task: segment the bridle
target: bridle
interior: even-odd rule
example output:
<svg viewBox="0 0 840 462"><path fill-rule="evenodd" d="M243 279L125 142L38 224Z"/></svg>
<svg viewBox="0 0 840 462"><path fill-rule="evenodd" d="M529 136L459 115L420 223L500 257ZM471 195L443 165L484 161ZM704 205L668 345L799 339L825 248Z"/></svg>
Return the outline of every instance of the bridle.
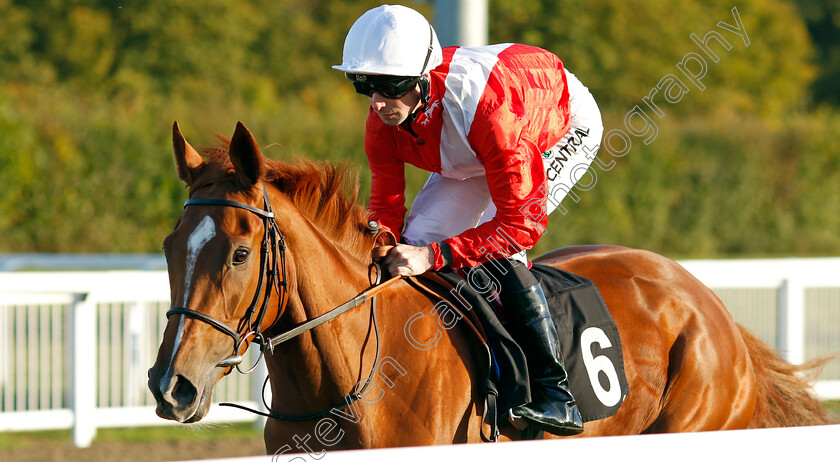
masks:
<svg viewBox="0 0 840 462"><path fill-rule="evenodd" d="M263 184L264 209L259 209L240 202L218 199L189 199L185 202L184 207L192 205L215 205L240 208L260 216L263 222L264 230L260 251L260 270L257 288L251 303L240 322L239 331L245 325L248 329L243 335L213 317L186 307L171 307L166 313L167 318L176 314L184 315L204 322L232 338L234 342L233 354L217 363L217 367L236 367L241 373L251 373L257 364L245 371L238 368L244 359L239 352L240 347L248 338L253 337L253 341L261 345L260 354L264 352L266 344L264 334L260 329L266 314L272 287L274 287L279 297L277 314L267 330L274 326L282 314L288 294L285 252L286 248L285 239L277 226L266 189ZM262 304L259 310L257 308L262 295Z"/></svg>
<svg viewBox="0 0 840 462"><path fill-rule="evenodd" d="M264 333L273 328L283 314L288 296L288 282L286 270L285 238L277 226L265 185L263 185L263 210L243 203L221 199L188 199L183 207L194 205L213 205L240 208L262 217L264 228L260 254L261 264L258 285L252 300L236 331L212 316L184 307L172 307L166 313L167 318L175 314L187 316L204 322L232 338L234 342L233 354L221 361L215 366L230 368L225 374L230 373L234 367L242 373L252 373L267 349L273 352L274 347L335 318L344 313L369 301L371 305L371 320L376 340L374 361L367 379L359 382L344 396L344 401L321 411L303 415L289 415L275 412L266 401L264 390L270 380L267 376L263 384L262 401L268 413L234 403L218 403L222 406L236 407L262 416L280 420L303 421L316 419L352 404L361 398L370 385L378 368L381 344L376 314L376 294L402 278L396 277L380 282L381 271L376 263L371 263L368 273L371 285L350 300L321 315L303 322L285 332L267 338ZM243 358L239 351L242 344L250 337L260 345L260 356L252 367L245 371L239 368ZM496 425L495 396L494 392L487 395L482 423L488 417L488 409L492 409L491 437L485 436L482 424L480 434L484 441L497 441L499 429ZM264 330L260 330L266 314L272 287L274 287L279 298L277 313L270 326ZM383 235L389 245L396 245L396 239L390 231L380 229L376 221L368 223L368 229L374 236L374 246ZM483 343L488 357L488 375L494 360L485 339ZM244 334L239 333L243 326L248 328ZM374 269L374 277L371 279L371 269ZM262 295L261 308L257 309ZM484 337L476 330L479 339Z"/></svg>
<svg viewBox="0 0 840 462"><path fill-rule="evenodd" d="M380 271L374 263L368 268L375 268L375 278L371 281L371 286L350 300L324 314L306 321L283 333L267 338L264 333L274 327L283 313L288 295L288 282L286 270L285 239L277 226L265 185L263 185L264 210L240 202L221 199L188 199L183 207L194 205L213 205L240 208L262 217L264 228L260 254L261 266L257 288L251 303L242 319L238 330L234 330L224 323L213 317L186 307L171 307L166 313L167 318L178 313L206 323L232 338L234 342L233 354L221 361L215 366L230 368L225 374L230 373L234 367L241 373L251 373L257 366L266 350L273 351L274 347L318 326L370 300L372 321L376 337L376 351L372 368L362 387L356 385L345 397L345 401L322 411L300 416L281 414L273 411L263 397L263 402L269 413L263 412L233 403L220 403L220 405L240 408L267 417L283 420L301 421L314 419L351 404L360 398L373 380L378 365L380 341L376 317L375 295L390 284L401 279L394 278L380 284ZM242 344L250 337L260 346L260 357L252 367L244 371L238 367L244 357L238 352ZM277 313L269 328L260 330L266 314L272 286L279 298ZM377 240L381 231L374 221L369 225ZM248 328L244 334L239 333L243 326ZM267 376L263 388L269 383ZM257 309L262 295L261 308Z"/></svg>

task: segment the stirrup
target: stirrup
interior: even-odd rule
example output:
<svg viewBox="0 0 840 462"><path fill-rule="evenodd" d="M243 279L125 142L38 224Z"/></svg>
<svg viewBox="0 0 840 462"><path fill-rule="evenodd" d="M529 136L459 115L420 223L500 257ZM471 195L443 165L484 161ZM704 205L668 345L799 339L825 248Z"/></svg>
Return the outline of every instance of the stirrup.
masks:
<svg viewBox="0 0 840 462"><path fill-rule="evenodd" d="M512 413L513 408L508 410L508 421L516 430L523 431L529 427L528 422L516 416Z"/></svg>
<svg viewBox="0 0 840 462"><path fill-rule="evenodd" d="M549 433L558 436L572 436L582 433L584 429L583 422L579 414L579 411L575 412L577 419L562 422L558 421L556 424L548 421L541 421L537 419L528 419L514 415L513 408L508 411L508 420L512 426L521 432L537 433L542 432Z"/></svg>

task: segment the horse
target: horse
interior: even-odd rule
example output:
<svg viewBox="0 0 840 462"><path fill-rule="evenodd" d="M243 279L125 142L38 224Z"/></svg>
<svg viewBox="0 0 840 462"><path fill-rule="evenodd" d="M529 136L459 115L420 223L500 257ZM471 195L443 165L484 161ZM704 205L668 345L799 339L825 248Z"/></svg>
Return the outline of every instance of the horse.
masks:
<svg viewBox="0 0 840 462"><path fill-rule="evenodd" d="M435 314L434 299L400 278L374 286L377 312L372 300L370 254L379 237L371 232L366 210L357 203L358 179L353 189L348 166L302 160L290 163L264 158L251 132L240 121L231 137L199 153L186 141L176 121L172 132L177 175L189 189L189 199L172 232L163 241L170 283L172 308L148 382L159 417L185 423L197 422L207 414L215 384L241 363L241 356L251 343L260 343L269 375L272 417L266 420L264 436L267 453L426 445L479 442L485 428L479 396L486 360L468 328L446 326ZM590 278L599 288L619 331L629 392L615 416L586 423L582 437L592 436L736 429L828 423L827 417L799 371L735 321L715 294L674 261L651 252L616 246L574 246L550 252L536 260ZM521 440L525 432L503 425L498 441ZM273 341L282 332L289 341Z"/></svg>

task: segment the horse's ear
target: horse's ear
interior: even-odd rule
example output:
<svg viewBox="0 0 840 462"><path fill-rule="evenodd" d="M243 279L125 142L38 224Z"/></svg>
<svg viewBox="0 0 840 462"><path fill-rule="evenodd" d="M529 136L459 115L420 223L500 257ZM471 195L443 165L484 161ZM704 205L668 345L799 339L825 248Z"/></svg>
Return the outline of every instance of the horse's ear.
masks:
<svg viewBox="0 0 840 462"><path fill-rule="evenodd" d="M263 159L256 141L251 133L248 129L242 122L238 122L230 144L229 156L234 166L238 183L243 187L247 188L250 187L259 181L263 173Z"/></svg>
<svg viewBox="0 0 840 462"><path fill-rule="evenodd" d="M174 158L179 178L186 184L190 186L195 178L197 172L204 164L204 160L198 153L185 139L180 130L177 120L173 126L173 140Z"/></svg>

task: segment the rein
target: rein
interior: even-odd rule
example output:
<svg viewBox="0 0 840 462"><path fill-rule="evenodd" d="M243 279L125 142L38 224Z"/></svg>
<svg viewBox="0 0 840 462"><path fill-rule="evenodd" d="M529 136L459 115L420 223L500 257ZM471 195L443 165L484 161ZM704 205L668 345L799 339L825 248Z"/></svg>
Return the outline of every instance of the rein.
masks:
<svg viewBox="0 0 840 462"><path fill-rule="evenodd" d="M265 401L265 395L264 391L269 381L268 377L264 380L262 397L264 407L270 412L264 412L234 403L219 403L220 406L234 407L266 417L291 421L304 421L316 419L329 414L334 410L342 409L360 399L372 381L379 362L380 350L380 336L376 314L376 294L395 282L401 280L400 278L392 278L380 284L374 285L352 299L322 315L305 322L286 332L277 335L268 339L267 347L273 350L273 347L327 322L348 311L363 304L369 299L371 303L371 315L376 341L376 351L369 375L360 389L356 389L361 382L356 384L351 391L346 394L344 402L332 406L324 410L304 415L296 415L282 414L272 410L270 405Z"/></svg>
<svg viewBox="0 0 840 462"><path fill-rule="evenodd" d="M286 248L285 239L277 226L265 185L263 185L264 210L239 202L220 199L188 199L183 207L194 205L213 205L240 208L262 217L265 230L260 251L261 267L257 288L251 303L241 321L239 329L235 330L221 321L198 311L185 307L171 307L166 313L166 317L179 314L204 322L232 338L234 342L233 354L217 363L217 367L229 367L226 375L236 368L240 373L247 374L253 372L267 349L273 352L274 347L333 319L346 312L367 302L371 301L371 316L376 338L376 352L370 374L362 387L358 388L359 383L346 395L344 402L322 411L300 416L281 414L273 411L263 397L263 404L269 412L263 412L233 403L220 403L220 406L236 407L263 416L281 420L302 421L314 419L347 406L359 399L371 383L379 361L380 349L380 339L376 315L376 295L401 278L392 278L380 284L381 272L375 262L371 266L375 271L375 278L369 287L350 300L324 314L302 323L287 331L269 338L264 337L264 332L274 327L282 314L288 294L285 252ZM251 336L260 347L260 357L250 369L243 371L239 366L244 358L239 352L241 345ZM264 331L260 331L267 309L273 286L279 297L277 314L269 327ZM375 242L383 232L371 222L371 231L375 233ZM263 385L263 391L270 380L267 376ZM256 310L262 294L262 308ZM244 325L248 330L243 334L239 333Z"/></svg>

